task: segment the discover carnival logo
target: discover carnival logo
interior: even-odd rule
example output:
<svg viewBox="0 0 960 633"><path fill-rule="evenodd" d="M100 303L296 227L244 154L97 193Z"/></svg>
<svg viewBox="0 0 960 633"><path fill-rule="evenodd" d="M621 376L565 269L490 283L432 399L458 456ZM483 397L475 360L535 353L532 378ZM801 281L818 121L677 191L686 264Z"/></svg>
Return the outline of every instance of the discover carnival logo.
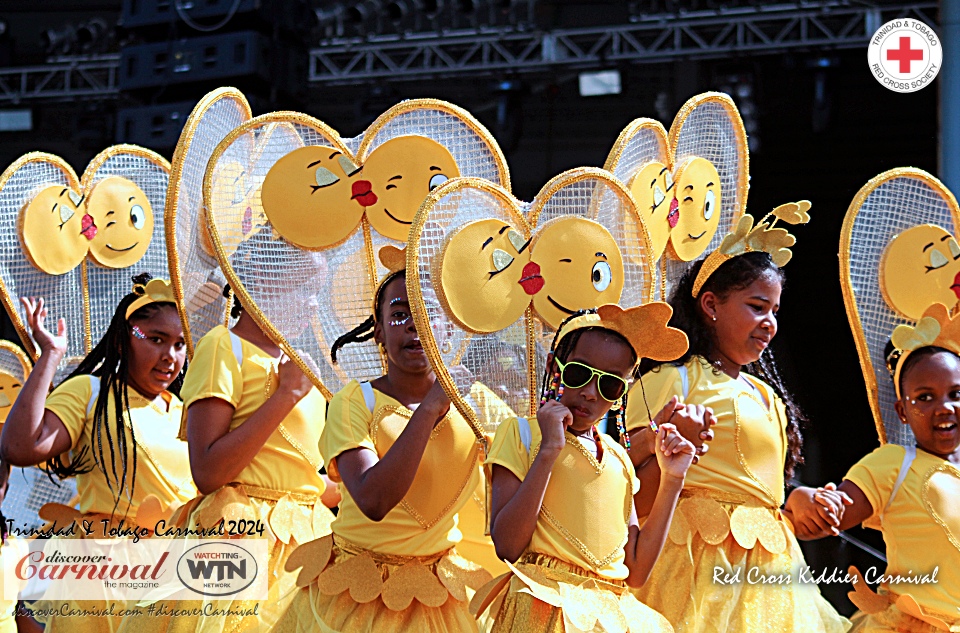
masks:
<svg viewBox="0 0 960 633"><path fill-rule="evenodd" d="M868 62L872 74L880 83L890 90L902 93L915 92L931 84L939 72L943 56L942 46L938 35L930 26L918 20L910 18L898 18L883 25L873 35L868 46Z"/></svg>
<svg viewBox="0 0 960 633"><path fill-rule="evenodd" d="M256 578L258 569L256 558L244 548L232 543L217 542L200 544L186 551L180 558L177 565L177 575L185 587L196 593L207 596L226 596L238 593L250 586Z"/></svg>

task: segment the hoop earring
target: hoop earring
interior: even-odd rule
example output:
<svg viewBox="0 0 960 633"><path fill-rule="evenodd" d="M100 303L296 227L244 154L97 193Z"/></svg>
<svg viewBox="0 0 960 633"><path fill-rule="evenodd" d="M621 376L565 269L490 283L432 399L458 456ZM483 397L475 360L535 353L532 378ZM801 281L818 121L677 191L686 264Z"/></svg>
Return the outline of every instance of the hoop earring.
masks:
<svg viewBox="0 0 960 633"><path fill-rule="evenodd" d="M453 350L452 342L448 339L443 342L440 348L441 354L448 354Z"/></svg>

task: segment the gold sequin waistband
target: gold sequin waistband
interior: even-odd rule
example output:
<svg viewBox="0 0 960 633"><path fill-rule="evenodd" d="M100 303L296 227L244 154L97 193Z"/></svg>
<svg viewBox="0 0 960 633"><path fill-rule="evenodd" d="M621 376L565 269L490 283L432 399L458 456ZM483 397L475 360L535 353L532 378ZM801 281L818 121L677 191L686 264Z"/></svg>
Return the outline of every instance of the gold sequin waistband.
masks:
<svg viewBox="0 0 960 633"><path fill-rule="evenodd" d="M530 551L523 554L518 561L516 565L532 565L538 567L545 577L551 580L560 581L578 585L583 579L596 580L599 586L621 593L626 587L626 583L622 580L610 579L577 565L556 557L534 551Z"/></svg>
<svg viewBox="0 0 960 633"><path fill-rule="evenodd" d="M299 493L272 489L242 484L236 484L251 498L276 502L287 495L292 501L300 505L312 506L319 501L320 496L306 493Z"/></svg>
<svg viewBox="0 0 960 633"><path fill-rule="evenodd" d="M367 549L352 543L338 535L334 534L334 544L336 548L344 552L355 556L365 554L379 564L401 566L410 563L418 563L424 566L430 567L438 562L452 551L453 547L437 553L424 556L413 556L390 554Z"/></svg>
<svg viewBox="0 0 960 633"><path fill-rule="evenodd" d="M680 496L681 499L690 498L701 498L706 497L714 500L720 503L766 507L772 510L776 508L754 496L746 494L716 490L705 488L690 487L682 489Z"/></svg>

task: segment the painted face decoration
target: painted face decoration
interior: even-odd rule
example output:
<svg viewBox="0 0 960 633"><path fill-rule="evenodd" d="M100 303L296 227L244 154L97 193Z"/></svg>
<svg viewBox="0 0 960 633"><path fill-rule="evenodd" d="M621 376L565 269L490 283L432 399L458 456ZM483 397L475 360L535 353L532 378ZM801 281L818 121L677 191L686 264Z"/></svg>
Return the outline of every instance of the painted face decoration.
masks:
<svg viewBox="0 0 960 633"><path fill-rule="evenodd" d="M53 275L61 275L77 267L86 256L97 231L93 218L82 208L83 197L71 189L61 186L48 186L41 191L22 208L19 223L22 243L29 260L43 272Z"/></svg>
<svg viewBox="0 0 960 633"><path fill-rule="evenodd" d="M528 242L519 230L500 220L488 219L471 222L452 234L444 249L440 263L442 296L454 317L467 329L478 332L492 332L503 329L517 320L531 302L542 319L554 328L575 311L617 301L622 293L624 274L620 250L610 234L601 224L580 217L570 216L551 220Z"/></svg>
<svg viewBox="0 0 960 633"><path fill-rule="evenodd" d="M449 178L460 176L453 157L442 145L426 137L406 136L390 140L373 151L363 165L358 165L353 157L336 148L321 146L304 147L288 153L271 168L263 182L262 197L264 212L277 232L288 241L304 249L322 249L338 244L354 232L365 212L373 227L384 236L401 241L406 240L412 220L421 203L431 190Z"/></svg>
<svg viewBox="0 0 960 633"><path fill-rule="evenodd" d="M96 183L91 192L87 208L98 228L90 246L90 257L99 264L109 268L127 268L138 262L148 250L153 236L154 222L153 211L146 195L134 182L120 176L110 176Z"/></svg>
<svg viewBox="0 0 960 633"><path fill-rule="evenodd" d="M889 305L900 314L914 320L919 319L930 305L937 302L952 308L960 299L960 245L956 239L940 226L925 224L912 227L894 237L884 252L880 268L880 279L884 297Z"/></svg>

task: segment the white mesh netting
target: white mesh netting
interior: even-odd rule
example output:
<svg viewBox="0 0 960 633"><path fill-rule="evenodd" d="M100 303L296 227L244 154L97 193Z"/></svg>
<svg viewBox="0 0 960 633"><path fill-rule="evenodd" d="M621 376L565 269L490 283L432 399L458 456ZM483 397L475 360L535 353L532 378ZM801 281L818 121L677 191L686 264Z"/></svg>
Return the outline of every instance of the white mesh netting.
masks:
<svg viewBox="0 0 960 633"><path fill-rule="evenodd" d="M203 179L208 162L217 145L227 134L250 118L250 107L242 94L232 89L219 89L204 97L188 118L172 161L171 172L178 179L170 183L166 220L172 227L171 237L174 248L170 254L170 267L174 283L179 286L179 294L183 299L179 306L191 355L197 341L212 328L225 322L227 305L222 292L226 280L216 259L211 240L207 236L206 220L203 216ZM241 226L245 217L252 232L254 219L250 207L244 203L250 196L246 173L231 174L234 196L234 201L241 216Z"/></svg>
<svg viewBox="0 0 960 633"><path fill-rule="evenodd" d="M941 226L952 235L957 235L956 219L958 211L929 183L917 176L893 175L887 179L882 176L871 182L878 182L874 190L868 194L859 207L850 206L847 222L853 213L849 247L849 262L841 262L841 266L848 266L849 281L841 279L855 299L855 308L861 321L863 338L869 352L869 359L860 358L865 377L872 377L876 387L876 397L888 442L911 446L915 440L909 426L901 423L894 409L896 398L892 379L886 367L885 348L896 326L910 321L897 315L886 302L882 294L879 277L881 260L886 247L897 234L909 228L922 224L933 224ZM856 337L856 326L851 322Z"/></svg>
<svg viewBox="0 0 960 633"><path fill-rule="evenodd" d="M25 367L26 358L23 352L12 343L5 341L0 341L0 372L14 378L21 385L25 382L29 372L29 363Z"/></svg>
<svg viewBox="0 0 960 633"><path fill-rule="evenodd" d="M15 528L22 530L38 529L46 523L38 514L39 508L48 503L57 503L68 505L77 495L75 478L51 481L46 474L36 467L13 468L9 480L9 488L3 500L2 507L5 518L12 521Z"/></svg>
<svg viewBox="0 0 960 633"><path fill-rule="evenodd" d="M18 298L25 296L43 297L54 327L57 318L65 318L68 335L68 348L66 357L85 355L82 274L79 266L62 275L51 275L42 271L30 262L23 250L18 227L21 210L36 194L51 185L64 186L80 194L80 183L73 171L57 158L43 154L34 154L17 161L5 172L0 190L0 275L8 301L15 311L11 316L27 346L32 349L35 345L26 333L26 317Z"/></svg>
<svg viewBox="0 0 960 633"><path fill-rule="evenodd" d="M166 246L164 213L169 177L169 168L165 160L153 152L141 148L120 145L108 148L95 157L83 175L82 181L87 206L96 194L93 189L97 183L110 176L119 176L134 182L146 196L152 209L154 225L150 245L141 259L128 268L107 268L87 259L87 275L91 344L96 345L106 331L121 299L132 291L132 277L145 271L155 278L170 279Z"/></svg>
<svg viewBox="0 0 960 633"><path fill-rule="evenodd" d="M418 327L420 337L431 361L440 360L443 366L433 365L445 384L456 388L454 401L466 418L476 425L479 432L489 437L502 419L503 409L490 405L477 390L478 385L485 387L520 415L535 415L542 384L542 372L555 330L534 311L532 298L530 308L511 325L491 333L470 333L446 313L446 309L436 297L433 276L439 273L444 252L452 235L467 223L485 219L502 220L531 240L531 256L536 260L539 237L538 227L561 217L582 217L600 223L613 238L624 262L623 290L619 302L625 307L638 305L649 300L652 279L649 274L652 264L647 242L625 237L644 234L637 226L638 220L632 200L617 181L601 170L578 169L566 172L546 186L532 203L520 203L503 191L455 181L449 183L449 193L427 200L412 229L420 234L408 247L417 249L416 275L408 280L408 287L417 286L424 299L423 305L412 304L419 325L429 323L430 327ZM545 284L538 294L549 292L552 284L589 285L592 279L550 278L562 273L564 264L540 263ZM571 310L598 307L594 305L569 305ZM586 250L593 251L601 248L589 245Z"/></svg>
<svg viewBox="0 0 960 633"><path fill-rule="evenodd" d="M508 183L509 179L499 149L480 125L454 107L435 101L402 102L383 115L360 137L349 139L331 138L324 125L309 117L293 113L277 113L256 118L216 151L205 178L205 200L211 225L222 246L217 258L229 262L229 271L256 307L286 342L286 349L297 354L319 386L334 394L351 379L369 380L382 375L386 368L374 341L349 345L340 350L336 366L330 360L330 347L335 340L371 316L375 281L386 273L375 255L387 243L401 248L403 243L381 236L364 220L343 242L316 252L299 249L281 238L266 219L259 193L267 173L279 159L300 146L344 147L365 157L385 141L404 135L419 135L438 141L455 157L460 173ZM238 164L245 167L247 199L255 217L263 218L263 228L245 234L233 187L227 185Z"/></svg>

